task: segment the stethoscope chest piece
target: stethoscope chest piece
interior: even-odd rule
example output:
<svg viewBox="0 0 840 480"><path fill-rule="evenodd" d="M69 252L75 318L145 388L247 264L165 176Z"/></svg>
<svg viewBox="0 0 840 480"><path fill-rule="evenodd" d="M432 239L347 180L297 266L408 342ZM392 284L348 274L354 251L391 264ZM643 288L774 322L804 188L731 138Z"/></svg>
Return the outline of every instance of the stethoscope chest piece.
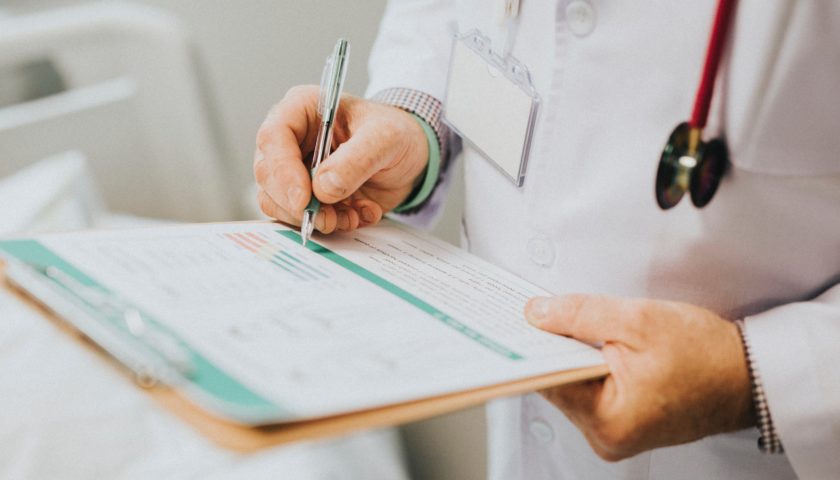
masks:
<svg viewBox="0 0 840 480"><path fill-rule="evenodd" d="M685 193L689 192L692 202L696 207L701 208L708 204L713 197L726 170L728 161L728 152L725 142L718 138L705 143L699 137L702 132L698 129L692 129L686 121L677 126L670 136L661 155L656 177L656 197L658 205L664 210L670 209L679 203Z"/></svg>
<svg viewBox="0 0 840 480"><path fill-rule="evenodd" d="M697 93L690 121L679 124L671 134L661 156L656 175L655 193L658 205L665 211L677 205L686 192L689 192L693 203L696 207L701 208L708 204L715 194L728 164L728 152L725 142L721 139L715 139L705 143L702 139L703 129L706 125L716 78L734 6L736 0L719 0L713 23L709 44Z"/></svg>

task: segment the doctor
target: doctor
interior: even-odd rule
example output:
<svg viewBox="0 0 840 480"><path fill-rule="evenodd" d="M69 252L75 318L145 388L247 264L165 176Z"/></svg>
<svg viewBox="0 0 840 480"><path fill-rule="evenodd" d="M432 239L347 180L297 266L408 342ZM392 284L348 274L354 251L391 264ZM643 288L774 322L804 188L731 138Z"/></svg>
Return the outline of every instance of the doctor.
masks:
<svg viewBox="0 0 840 480"><path fill-rule="evenodd" d="M724 136L731 161L713 201L700 210L685 200L668 212L658 208L654 194L655 176L663 145L674 125L686 119L694 102L716 5L712 0L694 2L566 0L506 1L510 54L527 67L540 103L522 187L510 181L466 139L462 152L466 182L464 232L469 250L559 295L529 301L524 316L540 329L599 343L612 374L604 380L496 402L490 405L490 474L497 479L840 478L840 218L840 49L840 3L741 0L730 30L703 139ZM485 0L390 1L370 61L369 100L348 96L342 102L334 138L338 147L311 183L303 163L315 137L317 88L295 87L272 110L258 134L254 168L264 213L298 225L311 191L325 204L315 224L324 234L378 223L384 213L396 209L417 223L429 222L438 211L459 142L440 121L453 36L476 30L495 38L500 27L495 7Z"/></svg>

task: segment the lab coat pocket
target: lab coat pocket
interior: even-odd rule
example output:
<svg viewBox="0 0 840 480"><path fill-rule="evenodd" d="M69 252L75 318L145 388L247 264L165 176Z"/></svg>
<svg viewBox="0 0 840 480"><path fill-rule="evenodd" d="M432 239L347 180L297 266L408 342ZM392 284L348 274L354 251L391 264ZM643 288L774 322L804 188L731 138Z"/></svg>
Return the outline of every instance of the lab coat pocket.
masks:
<svg viewBox="0 0 840 480"><path fill-rule="evenodd" d="M840 5L834 2L784 2L772 3L746 0L739 5L730 57L721 87L723 91L722 120L730 149L730 157L735 169L771 174L799 176L833 174L840 174L840 114L840 96L836 90L840 80L840 30L831 27L840 21Z"/></svg>

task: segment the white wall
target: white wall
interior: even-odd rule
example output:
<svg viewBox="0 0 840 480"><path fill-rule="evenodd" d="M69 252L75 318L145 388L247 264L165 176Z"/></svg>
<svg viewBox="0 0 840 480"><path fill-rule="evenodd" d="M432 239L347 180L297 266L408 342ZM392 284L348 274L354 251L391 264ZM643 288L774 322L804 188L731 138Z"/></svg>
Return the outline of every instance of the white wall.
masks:
<svg viewBox="0 0 840 480"><path fill-rule="evenodd" d="M160 7L177 14L194 40L203 71L203 80L212 97L216 116L222 127L230 180L239 192L252 182L251 167L255 133L267 110L294 84L318 83L325 58L337 38L342 35L351 41L352 50L346 88L349 93L361 95L367 82L366 62L386 0L343 1L339 0L134 0L139 3ZM410 452L412 469L417 479L446 479L469 480L485 478L485 449L483 412L480 408L409 425L403 431ZM436 235L457 244L462 192L457 181L442 223L436 230ZM0 12L14 14L62 5L88 3L81 0L0 0Z"/></svg>
<svg viewBox="0 0 840 480"><path fill-rule="evenodd" d="M255 132L271 105L280 99L288 88L294 85L319 82L325 58L340 35L350 39L352 48L346 88L349 93L361 94L367 81L366 58L375 37L377 23L384 5L382 0L368 0L364 2L263 0L235 1L209 0L196 1L180 0L141 0L146 4L161 6L177 14L185 23L196 40L206 71L208 86L216 101L222 124L229 137L231 161L235 163L238 183L250 183Z"/></svg>

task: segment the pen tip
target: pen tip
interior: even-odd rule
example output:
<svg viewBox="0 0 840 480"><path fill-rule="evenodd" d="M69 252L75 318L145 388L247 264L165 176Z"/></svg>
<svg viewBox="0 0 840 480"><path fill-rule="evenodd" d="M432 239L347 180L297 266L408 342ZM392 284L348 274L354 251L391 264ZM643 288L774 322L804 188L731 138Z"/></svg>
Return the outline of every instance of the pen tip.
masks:
<svg viewBox="0 0 840 480"><path fill-rule="evenodd" d="M308 241L309 236L311 232L311 221L307 211L304 215L301 227L301 231L300 235L301 239L301 244L305 247Z"/></svg>

